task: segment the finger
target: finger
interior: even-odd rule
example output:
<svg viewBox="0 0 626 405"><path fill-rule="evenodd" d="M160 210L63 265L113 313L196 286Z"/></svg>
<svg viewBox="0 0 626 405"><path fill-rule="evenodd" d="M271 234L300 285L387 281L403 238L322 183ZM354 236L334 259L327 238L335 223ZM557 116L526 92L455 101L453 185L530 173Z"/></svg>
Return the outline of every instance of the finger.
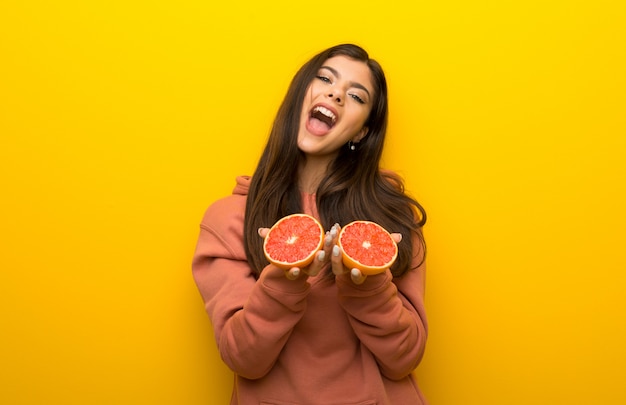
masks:
<svg viewBox="0 0 626 405"><path fill-rule="evenodd" d="M402 234L400 233L391 233L391 236L397 244L398 243L402 240Z"/></svg>
<svg viewBox="0 0 626 405"><path fill-rule="evenodd" d="M324 242L324 246L325 250L331 248L334 243L335 245L340 228L338 224L334 224L329 231L326 232Z"/></svg>
<svg viewBox="0 0 626 405"><path fill-rule="evenodd" d="M324 242L324 249L329 248L332 246L333 238L330 232L328 230L325 235Z"/></svg>
<svg viewBox="0 0 626 405"><path fill-rule="evenodd" d="M325 253L324 259L326 260L331 257L332 253L333 246L336 242L336 238L337 234L336 226L334 225L331 229L331 230L326 232L324 240L323 249Z"/></svg>
<svg viewBox="0 0 626 405"><path fill-rule="evenodd" d="M341 250L338 245L334 245L332 250L331 261L332 272L336 275L340 275L346 272L345 268L343 264L341 254Z"/></svg>
<svg viewBox="0 0 626 405"><path fill-rule="evenodd" d="M262 227L258 229L258 233L260 237L265 238L267 235L270 229L271 228L264 228Z"/></svg>
<svg viewBox="0 0 626 405"><path fill-rule="evenodd" d="M358 269L354 268L351 271L351 278L354 284L359 285L363 283L367 277L367 276L362 274Z"/></svg>
<svg viewBox="0 0 626 405"><path fill-rule="evenodd" d="M335 242L341 229L340 225L337 223L335 223L331 228L330 233L331 238L332 236L332 241Z"/></svg>
<svg viewBox="0 0 626 405"><path fill-rule="evenodd" d="M295 267L290 269L285 273L287 279L291 280L295 280L299 278L301 271L299 268Z"/></svg>
<svg viewBox="0 0 626 405"><path fill-rule="evenodd" d="M304 271L310 276L316 276L320 272L324 265L326 260L326 252L323 250L319 250L321 251L318 251L312 264Z"/></svg>

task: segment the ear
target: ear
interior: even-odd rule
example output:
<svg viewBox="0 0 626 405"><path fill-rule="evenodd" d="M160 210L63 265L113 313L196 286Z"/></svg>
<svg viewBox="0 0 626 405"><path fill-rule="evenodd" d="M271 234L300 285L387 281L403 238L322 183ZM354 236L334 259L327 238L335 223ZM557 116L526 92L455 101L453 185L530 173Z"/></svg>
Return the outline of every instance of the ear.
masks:
<svg viewBox="0 0 626 405"><path fill-rule="evenodd" d="M369 130L370 129L366 126L363 126L361 130L359 132L352 140L354 143L359 143L367 134Z"/></svg>

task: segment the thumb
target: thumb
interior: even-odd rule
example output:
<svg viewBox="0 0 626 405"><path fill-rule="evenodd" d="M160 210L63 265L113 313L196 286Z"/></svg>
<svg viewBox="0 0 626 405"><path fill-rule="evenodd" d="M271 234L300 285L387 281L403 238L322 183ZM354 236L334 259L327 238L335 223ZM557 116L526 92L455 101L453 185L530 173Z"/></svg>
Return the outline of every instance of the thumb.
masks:
<svg viewBox="0 0 626 405"><path fill-rule="evenodd" d="M361 273L362 272L355 268L353 268L350 273L351 279L352 280L354 284L359 285L363 283L367 277L367 276Z"/></svg>

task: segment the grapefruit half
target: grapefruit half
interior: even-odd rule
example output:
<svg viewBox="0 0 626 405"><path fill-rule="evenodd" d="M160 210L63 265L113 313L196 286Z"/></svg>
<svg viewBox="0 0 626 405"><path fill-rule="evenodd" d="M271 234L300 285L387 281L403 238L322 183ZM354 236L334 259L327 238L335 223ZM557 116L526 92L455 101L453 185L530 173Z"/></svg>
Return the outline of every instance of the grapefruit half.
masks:
<svg viewBox="0 0 626 405"><path fill-rule="evenodd" d="M388 231L374 222L368 221L354 221L342 228L338 238L338 244L341 248L343 252L343 262L346 267L359 269L363 275L375 275L383 272L393 264L397 257L398 249L396 243Z"/></svg>
<svg viewBox="0 0 626 405"><path fill-rule="evenodd" d="M313 260L317 251L321 249L324 241L324 230L321 224L312 216L305 214L293 214L282 218L274 224L265 237L263 247L265 255L268 261L282 269L286 270L296 267L303 268L309 265Z"/></svg>

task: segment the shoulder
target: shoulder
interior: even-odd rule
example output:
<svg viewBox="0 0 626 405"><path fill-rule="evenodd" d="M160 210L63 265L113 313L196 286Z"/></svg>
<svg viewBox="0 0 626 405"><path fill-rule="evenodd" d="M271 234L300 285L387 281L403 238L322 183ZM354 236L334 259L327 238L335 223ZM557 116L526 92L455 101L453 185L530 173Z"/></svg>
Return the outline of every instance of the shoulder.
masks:
<svg viewBox="0 0 626 405"><path fill-rule="evenodd" d="M224 197L213 202L206 211L202 223L205 225L219 224L220 222L227 221L234 219L239 219L243 221L246 201L250 183L250 176L238 176L236 179L236 184L231 195Z"/></svg>
<svg viewBox="0 0 626 405"><path fill-rule="evenodd" d="M235 186L231 195L219 199L212 203L207 210L207 212L218 216L222 214L230 214L237 211L241 205L245 208L246 200L250 186L250 176L237 176Z"/></svg>
<svg viewBox="0 0 626 405"><path fill-rule="evenodd" d="M249 187L250 178L246 176L237 177L237 182L232 194L214 201L205 211L201 224L201 228L223 236L235 234L238 235L243 235L243 226L248 187Z"/></svg>
<svg viewBox="0 0 626 405"><path fill-rule="evenodd" d="M216 227L223 223L227 223L233 220L239 220L243 221L245 210L246 196L236 195L231 195L217 200L210 204L206 210L201 225L213 228Z"/></svg>

